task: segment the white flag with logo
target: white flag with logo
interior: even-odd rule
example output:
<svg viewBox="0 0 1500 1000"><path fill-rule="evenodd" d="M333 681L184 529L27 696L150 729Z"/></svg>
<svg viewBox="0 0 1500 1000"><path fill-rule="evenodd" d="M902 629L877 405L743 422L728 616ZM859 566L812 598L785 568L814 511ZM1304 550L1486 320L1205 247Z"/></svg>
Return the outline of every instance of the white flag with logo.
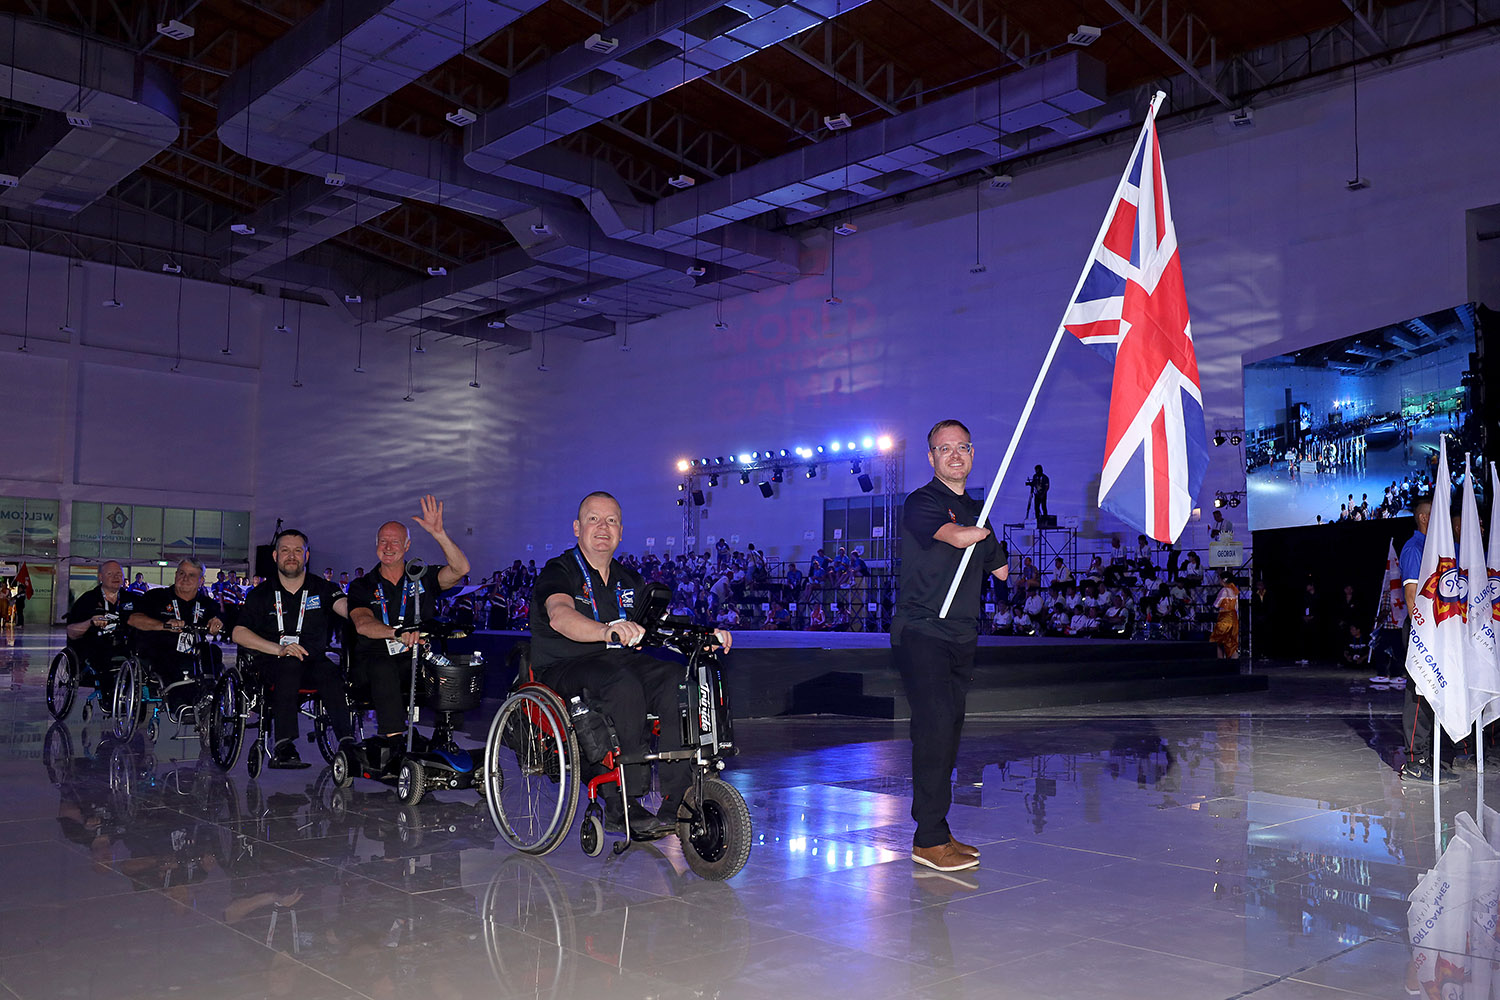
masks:
<svg viewBox="0 0 1500 1000"><path fill-rule="evenodd" d="M1500 857L1466 811L1455 817L1453 836L1434 868L1424 875L1409 898L1408 931L1412 951L1411 970L1420 985L1418 995L1448 1000L1489 1000L1495 979L1497 905L1500 901Z"/></svg>
<svg viewBox="0 0 1500 1000"><path fill-rule="evenodd" d="M1494 635L1494 630L1500 626L1500 535L1493 522L1494 514L1492 510L1485 571L1486 582L1485 595L1491 606L1488 622L1492 633L1490 645L1497 660L1497 669L1500 669L1500 643ZM1500 700L1494 700L1485 709L1481 720L1486 726L1500 718ZM1490 463L1491 485L1490 495L1492 499L1500 497L1495 491L1500 487L1500 477L1497 473L1495 463Z"/></svg>
<svg viewBox="0 0 1500 1000"><path fill-rule="evenodd" d="M1412 623L1406 663L1407 670L1420 695L1429 700L1437 721L1452 740L1464 740L1485 703L1497 694L1477 694L1469 683L1468 582L1458 564L1451 520L1451 486L1444 439L1440 436L1439 461L1435 480L1434 501L1418 577L1417 595L1409 611ZM1419 754L1428 748L1417 748Z"/></svg>

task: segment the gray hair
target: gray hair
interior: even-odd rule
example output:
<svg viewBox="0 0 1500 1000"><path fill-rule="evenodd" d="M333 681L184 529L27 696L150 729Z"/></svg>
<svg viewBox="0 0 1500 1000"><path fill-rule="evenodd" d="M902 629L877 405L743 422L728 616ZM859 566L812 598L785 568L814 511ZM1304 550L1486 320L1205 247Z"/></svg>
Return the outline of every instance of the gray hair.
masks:
<svg viewBox="0 0 1500 1000"><path fill-rule="evenodd" d="M202 577L206 572L203 562L199 559L190 555L179 560L178 568L185 564L190 565L196 568Z"/></svg>

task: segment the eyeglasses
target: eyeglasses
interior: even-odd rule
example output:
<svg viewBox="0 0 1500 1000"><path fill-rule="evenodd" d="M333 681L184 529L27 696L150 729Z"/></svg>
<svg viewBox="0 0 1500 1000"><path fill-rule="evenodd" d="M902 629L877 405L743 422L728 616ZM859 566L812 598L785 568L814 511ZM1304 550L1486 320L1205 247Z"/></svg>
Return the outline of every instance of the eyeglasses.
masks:
<svg viewBox="0 0 1500 1000"><path fill-rule="evenodd" d="M941 458L945 458L956 452L961 455L971 455L973 450L973 444L966 442L955 445L944 444L931 449Z"/></svg>

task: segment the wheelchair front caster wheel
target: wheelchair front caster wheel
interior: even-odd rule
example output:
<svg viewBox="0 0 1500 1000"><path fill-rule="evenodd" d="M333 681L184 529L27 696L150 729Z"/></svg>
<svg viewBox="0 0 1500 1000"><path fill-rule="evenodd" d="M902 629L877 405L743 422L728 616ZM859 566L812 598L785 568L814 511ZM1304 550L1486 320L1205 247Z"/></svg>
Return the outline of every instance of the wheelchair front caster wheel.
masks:
<svg viewBox="0 0 1500 1000"><path fill-rule="evenodd" d="M335 786L341 789L350 787L353 781L352 765L348 753L342 750L335 754L330 764L330 776Z"/></svg>
<svg viewBox="0 0 1500 1000"><path fill-rule="evenodd" d="M85 701L81 711L81 721L86 724L92 720L94 712L94 707L93 700L91 699Z"/></svg>
<svg viewBox="0 0 1500 1000"><path fill-rule="evenodd" d="M154 716L148 724L146 730L147 740L153 743L156 741L159 731L158 720Z"/></svg>
<svg viewBox="0 0 1500 1000"><path fill-rule="evenodd" d="M261 771L264 760L264 744L258 739L253 745L247 760L247 768L250 779L257 779Z"/></svg>
<svg viewBox="0 0 1500 1000"><path fill-rule="evenodd" d="M591 808L584 816L579 835L581 848L587 857L597 857L602 853L605 841L603 820L597 809Z"/></svg>

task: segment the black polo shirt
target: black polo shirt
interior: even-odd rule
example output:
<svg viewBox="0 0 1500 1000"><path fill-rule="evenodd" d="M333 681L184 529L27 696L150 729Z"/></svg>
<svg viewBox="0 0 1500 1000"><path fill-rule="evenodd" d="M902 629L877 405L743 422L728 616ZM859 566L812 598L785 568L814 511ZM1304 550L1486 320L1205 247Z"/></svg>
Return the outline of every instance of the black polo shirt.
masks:
<svg viewBox="0 0 1500 1000"><path fill-rule="evenodd" d="M541 669L554 662L590 654L606 647L604 642L583 643L568 639L551 626L545 605L548 598L555 594L567 594L573 599L575 609L586 617L602 622L608 622L629 616L635 605L636 592L643 584L642 577L616 560L610 560L608 586L576 546L547 562L538 576L530 606L530 629L532 637L532 660L534 668Z"/></svg>
<svg viewBox="0 0 1500 1000"><path fill-rule="evenodd" d="M119 592L115 603L111 604L106 600L101 586L96 586L79 597L70 608L66 616L67 624L77 624L102 615L112 618L111 624L102 629L93 625L79 638L70 642L88 658L100 654L107 654L115 648L124 644L126 629L125 622L134 610L139 595L123 588Z"/></svg>
<svg viewBox="0 0 1500 1000"><path fill-rule="evenodd" d="M946 523L975 527L982 509L981 502L965 494L956 494L935 477L906 497L901 522L902 540L899 601L891 624L891 642L898 645L903 631L908 628L952 642L976 641L984 577L1006 561L1001 546L993 533L976 545L946 619L938 615L964 550L934 539L934 534Z"/></svg>
<svg viewBox="0 0 1500 1000"><path fill-rule="evenodd" d="M431 622L436 616L436 602L440 592L438 576L444 564L427 565L419 582L410 583L403 578L400 582L392 583L383 577L378 566L365 575L351 582L347 595L349 612L362 607L370 610L377 621L391 625L399 633L404 625L410 625L419 610L421 622ZM371 638L356 633L354 652L357 658L376 660L391 658L385 640ZM407 651L397 655L409 659L411 654ZM322 580L336 590L338 585Z"/></svg>
<svg viewBox="0 0 1500 1000"><path fill-rule="evenodd" d="M162 622L177 619L192 625L206 626L209 621L222 615L217 602L200 590L190 601L183 601L171 586L150 590L135 601L135 612ZM158 632L136 631L139 648L149 657L169 656L177 651L179 638L178 634L164 631Z"/></svg>
<svg viewBox="0 0 1500 1000"><path fill-rule="evenodd" d="M240 609L237 625L246 627L261 638L278 644L282 636L299 636L298 643L311 653L324 653L330 648L333 629L339 627L334 604L345 596L338 586L320 577L305 575L303 585L297 592L289 591L281 585L281 577L277 575L252 588ZM280 594L281 614L278 620L276 597ZM303 607L304 595L306 603L305 612Z"/></svg>

